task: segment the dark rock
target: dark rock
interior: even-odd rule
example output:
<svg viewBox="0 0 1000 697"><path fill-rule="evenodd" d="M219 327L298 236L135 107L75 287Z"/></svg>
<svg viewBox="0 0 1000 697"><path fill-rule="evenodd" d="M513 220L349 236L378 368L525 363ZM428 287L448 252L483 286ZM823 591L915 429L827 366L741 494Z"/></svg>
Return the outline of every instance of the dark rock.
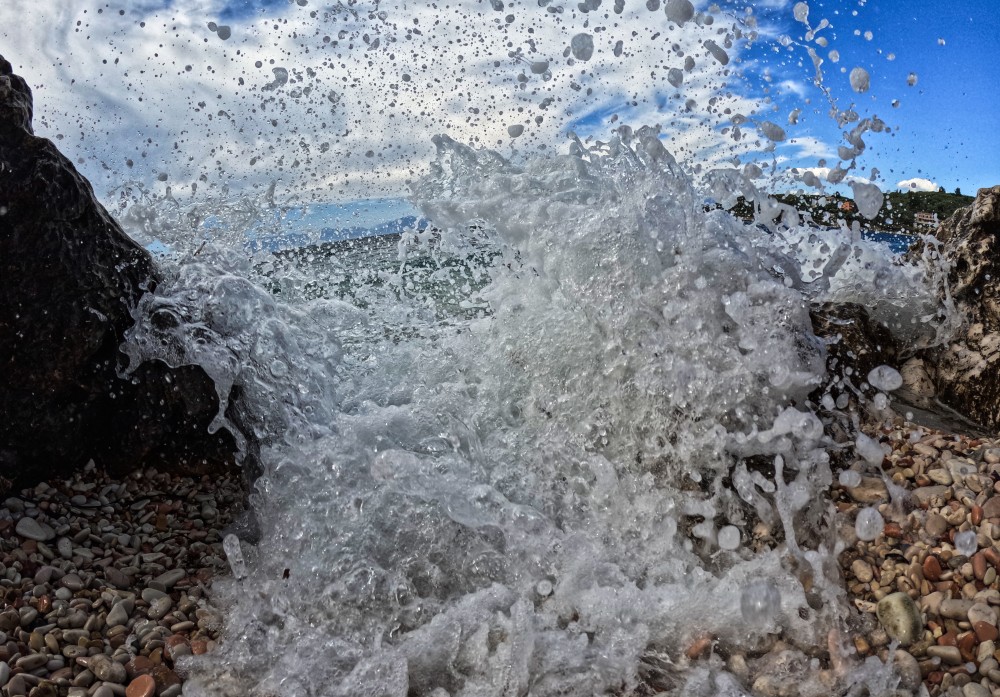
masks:
<svg viewBox="0 0 1000 697"><path fill-rule="evenodd" d="M855 303L826 303L812 306L810 313L814 334L825 342L827 349L827 367L829 375L829 388L835 396L841 393L854 391L844 389L844 382L848 382L857 388L867 381L867 376L871 370L881 365L895 366L899 349L890 331L884 326L872 320L863 306Z"/></svg>
<svg viewBox="0 0 1000 697"><path fill-rule="evenodd" d="M924 353L930 376L936 387L938 399L956 411L991 430L1000 429L1000 329L1000 205L1000 185L987 189L981 189L972 205L959 210L939 227L936 235L942 244L942 254L950 262L949 283L951 296L963 320L961 329L949 345Z"/></svg>
<svg viewBox="0 0 1000 697"><path fill-rule="evenodd" d="M26 82L0 56L0 359L3 377L0 390L0 476L21 485L68 472L92 458L120 472L149 463L175 470L186 461L189 473L233 464L234 436L223 429L211 436L207 428L220 407L213 383L200 367L188 366L175 369L156 361L144 364L125 379L118 376L125 362L119 349L141 296L157 284L156 270L148 253L132 241L96 200L92 188L50 141L35 136L31 127L32 97Z"/></svg>

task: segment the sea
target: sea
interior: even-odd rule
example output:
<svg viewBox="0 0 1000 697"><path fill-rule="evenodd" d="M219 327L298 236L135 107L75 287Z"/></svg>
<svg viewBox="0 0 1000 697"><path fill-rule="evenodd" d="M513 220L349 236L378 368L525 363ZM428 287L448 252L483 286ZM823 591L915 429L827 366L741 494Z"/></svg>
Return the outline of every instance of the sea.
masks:
<svg viewBox="0 0 1000 697"><path fill-rule="evenodd" d="M795 131L770 121L769 102L752 118L731 111L739 71L730 59L760 28L752 11L670 0L626 8L624 2L428 3L428 8L349 2L323 7L297 0L294 40L311 47L287 59L306 62L331 42L343 42L319 78L278 67L240 113L218 110L216 122L314 109L315 118L349 107L348 65L417 65L360 94L370 117L409 88L419 97L402 129L375 134L384 148L364 154L373 169L412 124L477 88L527 95L528 112L468 109L418 148L403 194L342 197L334 185L311 197L200 186L142 189L132 183L103 195L128 232L155 255L165 280L141 300L125 344L129 372L148 359L202 366L215 382L222 406L211 427L235 432L249 472L249 512L224 540L232 575L215 581L212 595L225 617L216 651L179 660L188 697L650 697L654 695L736 697L755 693L736 668L741 661L782 695L881 695L899 684L893 666L857 658L849 636L858 612L847 600L837 559L855 541L843 533L828 493L843 466L876 476L869 440L858 434L860 414L889 419L892 367L867 375L827 363L829 340L814 335L809 310L825 303L857 303L909 348L938 345L949 337L947 272L931 241L905 257L911 238L867 233L859 224L820 228L765 194L771 186L817 183L762 176L777 167L775 148ZM532 148L470 135L502 120L508 141L552 122L557 106L602 85L624 106L654 57L670 54L663 100L622 119L610 107L537 137ZM860 173L866 139L878 138L886 124L825 92L813 111L845 132L842 166ZM288 116L282 135L260 129L253 148L318 158L327 131L297 126ZM806 57L823 25L799 2L787 19L809 36L775 45ZM688 126L729 139L742 154L703 153L682 137ZM425 20L433 5L432 21L489 24L456 49ZM874 216L883 202L876 184L851 180L858 207ZM626 82L600 81L599 57L636 66ZM520 37L508 55L476 53L493 33ZM562 51L529 57L549 21ZM741 196L755 204L756 222L747 224L724 210ZM238 40L239 16L195 44ZM607 42L620 16L636 23L631 44ZM196 159L194 141L176 144L178 171ZM221 144L205 159L214 178L227 157ZM822 86L819 62L804 59L804 75ZM260 30L267 42L285 30L270 18ZM450 71L454 92L431 79L437 69ZM688 650L706 640L712 648L695 661ZM337 131L366 128L362 115ZM710 80L699 82L697 64L710 66ZM849 171L836 165L825 187ZM757 161L742 145L757 138ZM852 71L855 92L869 86Z"/></svg>

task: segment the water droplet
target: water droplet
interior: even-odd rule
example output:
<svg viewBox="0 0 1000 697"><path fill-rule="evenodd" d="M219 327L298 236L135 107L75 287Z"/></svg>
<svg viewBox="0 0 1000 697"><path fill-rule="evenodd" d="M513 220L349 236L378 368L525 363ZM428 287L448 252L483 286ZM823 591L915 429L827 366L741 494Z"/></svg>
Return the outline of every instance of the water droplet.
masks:
<svg viewBox="0 0 1000 697"><path fill-rule="evenodd" d="M779 591L770 581L760 580L752 583L744 590L741 596L741 609L744 619L753 625L764 626L776 619L779 612L781 599Z"/></svg>
<svg viewBox="0 0 1000 697"><path fill-rule="evenodd" d="M957 533L954 538L954 545L956 550L961 554L965 556L972 556L978 548L975 531L970 530Z"/></svg>
<svg viewBox="0 0 1000 697"><path fill-rule="evenodd" d="M855 529L858 539L865 541L872 541L878 537L882 532L884 528L884 521L881 515L875 508L868 507L860 510L857 515L855 525Z"/></svg>
<svg viewBox="0 0 1000 697"><path fill-rule="evenodd" d="M860 473L854 470L845 470L840 473L838 481L839 481L840 485L849 488L853 488L859 486L862 481L862 477Z"/></svg>
<svg viewBox="0 0 1000 697"><path fill-rule="evenodd" d="M719 547L725 550L735 550L740 546L741 536L739 529L732 525L727 525L720 529L717 536Z"/></svg>

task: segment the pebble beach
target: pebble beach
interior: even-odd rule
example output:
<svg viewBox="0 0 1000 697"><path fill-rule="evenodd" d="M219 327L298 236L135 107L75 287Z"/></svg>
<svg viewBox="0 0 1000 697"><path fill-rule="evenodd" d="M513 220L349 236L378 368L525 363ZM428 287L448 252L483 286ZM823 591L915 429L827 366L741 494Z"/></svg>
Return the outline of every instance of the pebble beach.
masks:
<svg viewBox="0 0 1000 697"><path fill-rule="evenodd" d="M869 435L892 449L881 462L882 477L857 462L858 476L841 476L840 480L857 486L836 485L832 492L844 538L855 540L839 557L849 597L860 612L860 623L853 635L853 644L860 657L876 655L883 661L895 661L903 678L901 687L915 693L923 683L931 696L987 697L1000 695L1000 644L998 628L1000 594L1000 440L984 439L937 431L898 421ZM857 539L855 525L859 512L872 508L878 511L885 527L870 541Z"/></svg>
<svg viewBox="0 0 1000 697"><path fill-rule="evenodd" d="M177 477L147 469L115 481L91 465L70 480L44 483L9 496L0 507L0 682L5 697L113 697L175 697L182 692L183 677L174 667L180 656L211 652L221 626L221 613L210 604L208 596L213 577L228 573L221 533L243 500L238 480Z"/></svg>
<svg viewBox="0 0 1000 697"><path fill-rule="evenodd" d="M210 603L212 579L230 572L222 544L223 531L241 509L242 491L236 479L191 479L145 469L116 480L90 466L70 480L46 482L8 497L0 506L0 677L4 697L175 697L182 693L184 677L175 664L181 656L211 652L222 624L221 611ZM840 535L849 543L838 558L848 596L858 612L852 620L850 642L859 657L895 662L902 677L901 689L914 694L924 685L931 697L1000 697L1000 441L969 437L916 426L898 419L868 434L888 451L879 469L859 459L830 489ZM857 518L878 510L881 526L871 541L857 538ZM687 657L703 659L710 642ZM754 685L755 692L768 693L764 683Z"/></svg>

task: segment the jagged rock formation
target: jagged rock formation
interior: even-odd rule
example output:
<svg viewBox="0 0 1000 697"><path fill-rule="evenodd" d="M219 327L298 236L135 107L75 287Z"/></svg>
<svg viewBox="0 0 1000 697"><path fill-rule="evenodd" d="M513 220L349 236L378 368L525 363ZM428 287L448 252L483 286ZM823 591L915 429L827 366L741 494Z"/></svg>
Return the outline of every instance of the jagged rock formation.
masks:
<svg viewBox="0 0 1000 697"><path fill-rule="evenodd" d="M827 344L827 368L831 378L831 386L834 398L843 393L850 393L850 389L846 388L845 381L858 388L865 382L870 371L883 364L895 365L899 348L890 331L884 326L872 320L863 306L855 303L824 303L810 309L813 332Z"/></svg>
<svg viewBox="0 0 1000 697"><path fill-rule="evenodd" d="M939 227L936 236L943 244L942 253L950 263L949 284L953 299L964 320L963 328L947 347L926 352L923 357L940 401L972 420L993 431L1000 429L1000 185L986 189L981 189L972 205L961 209Z"/></svg>
<svg viewBox="0 0 1000 697"><path fill-rule="evenodd" d="M156 361L143 365L125 380L118 375L123 363L119 348L141 295L156 285L156 271L149 255L133 242L95 199L91 186L49 140L34 136L32 128L32 95L25 81L0 56L0 376L0 477L20 485L69 471L93 459L117 472L150 463L194 474L232 465L235 441L226 430L210 435L206 428L219 409L213 383L200 367L188 366L174 369Z"/></svg>

